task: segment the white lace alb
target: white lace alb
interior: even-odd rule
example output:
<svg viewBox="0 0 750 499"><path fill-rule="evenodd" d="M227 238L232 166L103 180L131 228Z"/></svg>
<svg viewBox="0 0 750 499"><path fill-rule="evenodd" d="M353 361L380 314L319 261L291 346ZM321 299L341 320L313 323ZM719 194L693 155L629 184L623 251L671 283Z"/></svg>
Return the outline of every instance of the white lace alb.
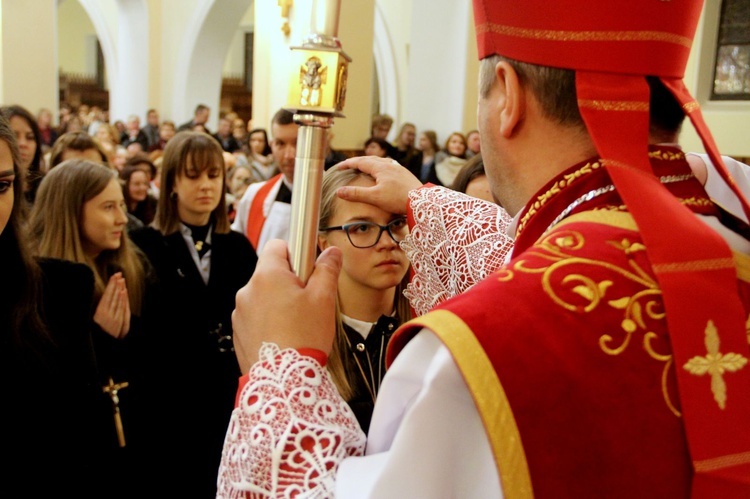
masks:
<svg viewBox="0 0 750 499"><path fill-rule="evenodd" d="M415 274L404 293L418 315L422 315L443 301L464 292L502 266L513 247L513 240L505 233L512 219L507 212L496 204L475 198L444 187L414 189L408 194L415 224L410 233L401 244L414 270Z"/></svg>
<svg viewBox="0 0 750 499"><path fill-rule="evenodd" d="M291 349L280 350L276 344L264 343L260 351L260 359L251 368L248 382L241 391L239 401L233 413L227 433L219 472L217 498L270 498L287 497L322 498L333 497L336 471L340 462L348 456L364 454L366 440L351 409L340 396L326 369L311 357L304 356Z"/></svg>

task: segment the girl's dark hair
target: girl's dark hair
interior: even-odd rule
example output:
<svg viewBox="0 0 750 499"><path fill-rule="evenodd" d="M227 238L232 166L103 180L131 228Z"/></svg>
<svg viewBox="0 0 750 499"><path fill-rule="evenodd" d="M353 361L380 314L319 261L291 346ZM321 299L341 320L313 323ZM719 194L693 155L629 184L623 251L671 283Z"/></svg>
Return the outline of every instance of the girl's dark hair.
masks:
<svg viewBox="0 0 750 499"><path fill-rule="evenodd" d="M57 139L53 145L50 152L50 161L49 170L63 162L63 155L66 150L85 151L91 149L97 150L100 155L103 164L108 165L108 160L107 155L96 140L86 132L66 132Z"/></svg>
<svg viewBox="0 0 750 499"><path fill-rule="evenodd" d="M376 143L377 144L387 153L389 149L390 144L384 139L382 139L374 137L370 137L365 141L364 146L365 148L372 143Z"/></svg>
<svg viewBox="0 0 750 499"><path fill-rule="evenodd" d="M14 201L8 223L0 235L0 253L4 263L3 286L0 286L0 320L9 319L10 341L17 345L25 345L35 349L40 348L52 341L42 315L43 308L41 286L42 277L40 268L32 256L26 240L25 222L28 205L23 195L24 191L25 179L19 166L19 152L15 136L4 114L0 119L0 139L10 147L15 177L13 184Z"/></svg>
<svg viewBox="0 0 750 499"><path fill-rule="evenodd" d="M222 149L218 141L214 137L201 132L183 131L178 133L168 141L164 151L160 181L160 194L153 226L166 236L179 230L181 221L178 212L178 201L171 194L175 185L177 177L185 174L190 162L199 171L214 167L220 167L222 178L221 192L226 192L226 172ZM230 232L230 226L227 215L226 205L222 200L211 213L210 218L216 233L222 234Z"/></svg>
<svg viewBox="0 0 750 499"><path fill-rule="evenodd" d="M267 131L263 128L256 128L251 130L247 136L248 144L250 139L253 134L258 133L262 133L263 135L265 144L263 149L262 154L267 156L272 153L268 137Z"/></svg>
<svg viewBox="0 0 750 499"><path fill-rule="evenodd" d="M454 190L459 192L466 193L467 186L471 181L480 176L485 174L485 170L481 154L473 155L459 171L450 187Z"/></svg>
<svg viewBox="0 0 750 499"><path fill-rule="evenodd" d="M146 199L137 203L135 209L131 211L131 204L133 201L130 195L129 183L131 178L134 173L139 171L144 172L147 176L152 177L151 168L155 171L153 163L147 158L143 161L131 162L132 157L124 166L120 174L124 199L129 212L140 220L147 226L155 219L157 200L148 194Z"/></svg>
<svg viewBox="0 0 750 499"><path fill-rule="evenodd" d="M0 113L10 122L11 117L19 117L25 120L31 129L34 136L37 147L33 158L26 172L26 177L27 189L25 195L28 200L33 203L39 185L44 175L42 145L42 136L36 119L28 110L21 106L17 105L11 105L0 108Z"/></svg>
<svg viewBox="0 0 750 499"><path fill-rule="evenodd" d="M145 153L137 153L129 158L128 158L123 167L123 169L129 166L138 166L147 171L151 180L154 180L158 172L156 167L154 163L149 156Z"/></svg>

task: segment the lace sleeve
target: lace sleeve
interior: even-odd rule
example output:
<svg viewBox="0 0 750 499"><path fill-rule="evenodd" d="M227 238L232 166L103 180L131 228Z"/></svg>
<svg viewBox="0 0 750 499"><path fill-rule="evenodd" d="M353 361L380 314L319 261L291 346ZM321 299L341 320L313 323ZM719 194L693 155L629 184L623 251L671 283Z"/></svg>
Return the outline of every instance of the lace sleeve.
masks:
<svg viewBox="0 0 750 499"><path fill-rule="evenodd" d="M303 356L291 348L280 351L277 345L265 343L260 350L260 359L250 370L248 383L242 388L227 431L218 479L218 498L332 497L339 463L348 456L364 454L365 437L348 405L341 398L326 369L312 358Z"/></svg>
<svg viewBox="0 0 750 499"><path fill-rule="evenodd" d="M401 245L412 265L414 275L406 290L405 294L418 315L422 315L440 303L465 291L501 266L512 249L514 241L505 233L512 220L506 211L497 205L442 187L415 189L409 193L411 215L415 224Z"/></svg>

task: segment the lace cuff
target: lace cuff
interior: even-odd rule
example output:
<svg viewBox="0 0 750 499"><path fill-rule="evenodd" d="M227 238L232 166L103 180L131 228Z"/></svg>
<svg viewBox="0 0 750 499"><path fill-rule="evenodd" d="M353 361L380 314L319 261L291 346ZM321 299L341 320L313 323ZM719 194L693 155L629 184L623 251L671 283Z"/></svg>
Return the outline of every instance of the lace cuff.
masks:
<svg viewBox="0 0 750 499"><path fill-rule="evenodd" d="M506 232L511 220L507 212L496 204L487 202L444 187L412 189L409 194L410 219L414 221L410 233L401 244L412 266L414 274L404 293L418 315L422 315L440 303L465 291L502 266L508 254L512 251L513 241Z"/></svg>
<svg viewBox="0 0 750 499"><path fill-rule="evenodd" d="M260 350L259 360L251 367L248 382L242 389L227 432L219 473L217 498L257 497L315 497L329 497L333 495L338 465L345 457L364 454L366 440L351 409L340 396L326 369L312 358L304 356L292 349L279 350L277 345L265 342Z"/></svg>

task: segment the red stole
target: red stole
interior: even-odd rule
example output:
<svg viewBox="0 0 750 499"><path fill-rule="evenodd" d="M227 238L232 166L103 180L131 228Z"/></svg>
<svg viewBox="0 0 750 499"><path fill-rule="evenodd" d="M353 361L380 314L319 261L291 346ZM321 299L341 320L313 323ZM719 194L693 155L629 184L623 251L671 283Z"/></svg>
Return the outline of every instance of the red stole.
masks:
<svg viewBox="0 0 750 499"><path fill-rule="evenodd" d="M495 451L504 490L523 494L524 469L537 497L689 497L694 467L681 413L684 400L678 391L675 372L686 367L675 364L659 287L639 232L615 191L607 191L609 177L595 160L574 167L550 183L528 207L520 221L516 255L510 264L464 294L446 303L441 311L421 318L398 331L392 340L389 355L391 360L422 324L431 328L448 345L474 396ZM740 376L749 353L746 344L744 350L722 352L733 366L720 375L694 373L705 389L705 410L716 411L718 423L723 414L747 415L750 408L742 404ZM712 215L716 211L695 179L668 183L668 188L692 210ZM680 152L669 148L651 152L656 175L676 178L689 172ZM750 302L750 262L740 257L740 291L747 314ZM559 215L590 191L600 193L574 207L566 219L545 233ZM711 356L715 333L706 328L706 350L695 361L696 366ZM498 378L477 375L477 365L487 361ZM718 483L715 488L725 494L744 494L737 486ZM505 397L512 411L509 418L493 398ZM513 437L504 442L496 434L516 435L520 450L513 447ZM743 426L722 429L739 435L747 431ZM716 399L723 397L725 407L719 411ZM511 452L512 462L504 462L503 453ZM734 293L737 288L716 291Z"/></svg>
<svg viewBox="0 0 750 499"><path fill-rule="evenodd" d="M257 250L261 232L267 218L263 211L263 207L265 200L269 193L279 181L281 181L282 174L280 173L270 179L257 191L249 209L247 221L246 234L254 249Z"/></svg>

